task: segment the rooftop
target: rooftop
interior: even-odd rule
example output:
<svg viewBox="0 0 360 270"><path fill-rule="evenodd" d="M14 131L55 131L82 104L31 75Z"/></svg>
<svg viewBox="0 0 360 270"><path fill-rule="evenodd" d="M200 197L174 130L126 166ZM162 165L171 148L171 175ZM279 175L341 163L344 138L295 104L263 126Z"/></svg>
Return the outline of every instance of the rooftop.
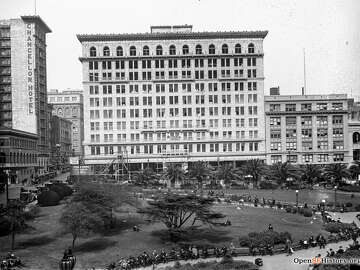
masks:
<svg viewBox="0 0 360 270"><path fill-rule="evenodd" d="M93 41L121 41L144 40L166 40L189 39L213 39L236 38L259 38L264 39L268 33L268 31L227 31L205 32L194 32L173 30L177 26L172 26L171 31L165 31L146 33L135 33L113 34L78 34L77 37L80 42ZM184 27L193 27L191 26L181 26ZM163 28L169 27L168 25ZM155 26L158 28L160 26Z"/></svg>
<svg viewBox="0 0 360 270"><path fill-rule="evenodd" d="M265 101L294 101L311 100L325 100L344 99L348 99L348 98L347 94L330 94L328 95L277 95L265 96Z"/></svg>

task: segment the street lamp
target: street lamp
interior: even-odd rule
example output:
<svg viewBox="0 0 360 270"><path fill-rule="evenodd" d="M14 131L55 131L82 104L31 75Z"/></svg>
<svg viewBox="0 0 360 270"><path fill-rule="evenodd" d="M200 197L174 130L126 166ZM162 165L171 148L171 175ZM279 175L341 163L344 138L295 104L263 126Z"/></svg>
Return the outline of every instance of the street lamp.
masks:
<svg viewBox="0 0 360 270"><path fill-rule="evenodd" d="M298 209L298 200L299 190L294 191L296 192L296 206Z"/></svg>
<svg viewBox="0 0 360 270"><path fill-rule="evenodd" d="M337 201L337 190L338 186L334 186L334 194L335 198L333 199L335 199L335 203L334 208L336 207Z"/></svg>

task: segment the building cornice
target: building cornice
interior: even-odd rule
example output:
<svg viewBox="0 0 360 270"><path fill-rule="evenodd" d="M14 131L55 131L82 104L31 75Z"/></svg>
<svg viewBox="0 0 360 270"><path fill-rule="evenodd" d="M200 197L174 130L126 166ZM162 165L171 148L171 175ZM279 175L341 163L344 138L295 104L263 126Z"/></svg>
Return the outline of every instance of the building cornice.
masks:
<svg viewBox="0 0 360 270"><path fill-rule="evenodd" d="M234 39L255 38L264 39L268 33L268 31L239 31L223 32L218 32L180 32L174 33L170 32L164 33L140 33L118 34L78 34L77 37L80 42L107 41L126 41L149 40L177 40L208 39Z"/></svg>
<svg viewBox="0 0 360 270"><path fill-rule="evenodd" d="M37 134L35 134L19 130L7 128L0 128L0 136L14 136L18 137L34 139L34 140L38 139L38 138Z"/></svg>
<svg viewBox="0 0 360 270"><path fill-rule="evenodd" d="M40 25L40 27L44 29L46 33L50 33L52 32L51 30L41 18L40 16L21 16L21 19L24 21L28 21L36 23Z"/></svg>

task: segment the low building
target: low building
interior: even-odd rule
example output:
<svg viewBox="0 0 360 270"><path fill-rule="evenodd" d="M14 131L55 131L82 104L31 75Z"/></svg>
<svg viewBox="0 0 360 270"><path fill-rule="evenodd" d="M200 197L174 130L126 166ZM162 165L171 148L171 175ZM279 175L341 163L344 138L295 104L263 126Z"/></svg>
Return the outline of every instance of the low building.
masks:
<svg viewBox="0 0 360 270"><path fill-rule="evenodd" d="M51 153L51 162L52 166L58 170L68 167L69 163L69 157L72 156L71 133L72 122L68 120L61 118L57 116L52 116L50 125L51 127L50 145Z"/></svg>
<svg viewBox="0 0 360 270"><path fill-rule="evenodd" d="M68 90L60 91L56 90L52 90L48 92L48 103L52 105L53 109L52 114L68 120L72 122L71 132L71 136L72 150L74 155L79 156L83 156L83 151L82 142L84 138L84 131L83 108L83 99L82 90Z"/></svg>
<svg viewBox="0 0 360 270"><path fill-rule="evenodd" d="M273 95L265 97L265 119L267 163L270 164L288 161L293 163L302 164L312 163L319 164L324 164L336 162L347 163L350 161L349 149L348 124L349 99L343 94L332 95Z"/></svg>
<svg viewBox="0 0 360 270"><path fill-rule="evenodd" d="M35 134L18 130L8 128L0 127L0 170L4 172L8 175L9 183L15 184L24 183L22 184L29 183L35 178L35 169L37 165L38 152L37 151L37 144L38 138Z"/></svg>

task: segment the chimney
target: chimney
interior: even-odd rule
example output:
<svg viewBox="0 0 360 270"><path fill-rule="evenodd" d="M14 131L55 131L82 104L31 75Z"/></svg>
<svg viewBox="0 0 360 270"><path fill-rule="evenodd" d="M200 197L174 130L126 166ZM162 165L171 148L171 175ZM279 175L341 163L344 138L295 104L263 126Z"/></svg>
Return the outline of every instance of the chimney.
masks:
<svg viewBox="0 0 360 270"><path fill-rule="evenodd" d="M280 87L279 86L277 87L271 87L270 90L270 96L280 95Z"/></svg>

